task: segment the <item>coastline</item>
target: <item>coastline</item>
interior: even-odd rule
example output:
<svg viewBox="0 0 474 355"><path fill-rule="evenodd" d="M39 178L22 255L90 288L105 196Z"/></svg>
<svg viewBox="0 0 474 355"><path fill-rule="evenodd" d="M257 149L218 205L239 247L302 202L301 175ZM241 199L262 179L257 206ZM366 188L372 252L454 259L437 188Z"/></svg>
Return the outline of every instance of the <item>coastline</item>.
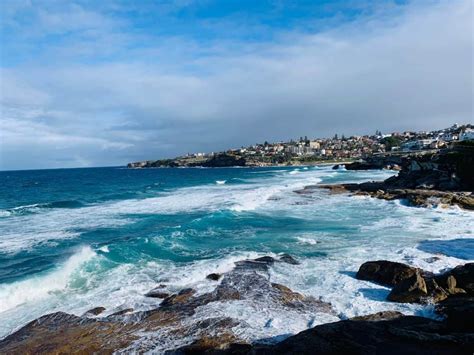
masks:
<svg viewBox="0 0 474 355"><path fill-rule="evenodd" d="M323 324L281 339L263 340L249 344L231 330L240 324L238 320L227 317L193 320L193 316L201 306L214 302L251 299L271 308L272 304L296 311L305 309L317 313L334 314L331 304L293 291L285 285L271 282L267 273L276 264L298 265L299 261L285 253L276 258L269 256L236 261L233 269L222 274L214 273L206 277L217 285L214 290L200 295L190 287L173 294L162 293L160 285L148 293L148 297L162 300L158 307L144 312L134 312L133 308L125 308L119 312L103 317L104 307L97 306L80 316L59 312L40 317L0 341L0 351L7 353L93 352L110 353L118 351L154 351L149 346L161 336L187 338L188 345L166 350L166 354L192 354L196 353L221 354L260 354L289 353L312 354L317 349L320 354L347 353L377 353L387 351L387 343L395 343L397 351L446 354L470 352L474 349L474 263L462 265L437 275L403 264L383 260L363 263L355 277L359 280L373 282L393 288L387 299L393 302L437 303L436 311L444 320L437 320L416 316L406 316L399 312L386 311ZM136 334L145 332L153 337L141 344ZM259 302L260 295L266 296Z"/></svg>
<svg viewBox="0 0 474 355"><path fill-rule="evenodd" d="M40 317L14 333L0 345L10 352L39 352L56 347L65 353L71 350L70 346L97 352L146 350L145 339L136 336L137 332L149 332L148 341L159 343L161 337L177 336L176 345L166 348L173 353L198 353L215 351L233 353L235 349L249 353L275 353L296 345L303 351L311 351L302 347L322 343L316 333L329 332L331 347L341 342L340 333L357 322L377 333L380 339L384 339L382 323L373 323L380 321L400 332L422 330L410 328L414 318L420 327L442 329L451 340L457 337L457 333L452 334L446 323L420 317L404 316L398 313L356 313L356 317L333 314L329 304L331 299L319 299L324 293L307 293L291 284L268 278L274 268L298 268L299 260L290 256L280 255L276 257L267 255L254 259L238 259L231 270L216 270L206 278L208 284L203 291L192 287L177 289L162 287L167 281L157 281L156 289L149 289L146 296L157 301L155 306L149 310L133 309L134 305L124 301L119 309L103 309L105 304L98 302L88 312L75 314L59 312ZM253 302L263 310L267 305L260 303L263 297L266 303L270 297L275 309L281 309L290 314L289 318L293 323L302 311L316 314L317 326L308 330L284 340L283 332L271 339L258 338L254 343L240 337L241 332L229 333L228 330L242 325L243 321L222 312L200 313L199 309L209 305L216 311L226 302ZM333 197L336 205L347 204L347 198ZM69 329L65 336L56 337L56 329ZM311 196L302 196L294 205L303 204ZM323 169L307 169L309 173L318 176ZM338 175L330 169L323 170L331 176ZM291 174L292 178L297 177L302 180L304 174ZM185 194L187 203L191 200L187 190ZM231 193L212 187L218 192ZM337 322L332 318L320 317L339 317ZM359 287L362 291L365 285L361 283ZM352 269L340 268L345 272ZM340 176L347 176L345 170ZM460 345L458 340L452 346ZM398 342L406 341L401 337ZM103 339L108 342L104 346ZM236 288L229 288L231 284Z"/></svg>
<svg viewBox="0 0 474 355"><path fill-rule="evenodd" d="M185 168L190 169L196 169L219 168L242 168L246 169L259 168L276 168L289 167L287 168L296 167L302 167L325 166L344 165L353 163L353 160L343 161L336 160L334 161L327 161L299 163L274 164L266 165L256 165L234 166L172 166L166 166L128 167L123 167L129 169L174 169L172 168L181 169Z"/></svg>

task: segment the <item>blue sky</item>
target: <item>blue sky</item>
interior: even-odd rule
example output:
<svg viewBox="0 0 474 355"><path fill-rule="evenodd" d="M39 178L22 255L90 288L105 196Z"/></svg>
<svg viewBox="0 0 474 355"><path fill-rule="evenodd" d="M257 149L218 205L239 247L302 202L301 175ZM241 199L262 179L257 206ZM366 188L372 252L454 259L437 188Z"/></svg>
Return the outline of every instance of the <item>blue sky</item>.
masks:
<svg viewBox="0 0 474 355"><path fill-rule="evenodd" d="M249 1L191 1L58 1L6 0L1 3L1 66L0 169L122 165L129 161L173 156L193 151L212 151L270 140L288 139L305 135L312 137L373 132L377 129L388 131L441 128L456 122L472 122L472 2L468 0L372 1Z"/></svg>

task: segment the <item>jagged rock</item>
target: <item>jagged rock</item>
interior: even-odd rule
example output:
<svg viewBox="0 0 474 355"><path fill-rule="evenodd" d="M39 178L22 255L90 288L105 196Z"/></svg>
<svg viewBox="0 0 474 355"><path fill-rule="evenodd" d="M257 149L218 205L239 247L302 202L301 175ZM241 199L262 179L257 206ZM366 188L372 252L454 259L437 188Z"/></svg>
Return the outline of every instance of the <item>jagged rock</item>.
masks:
<svg viewBox="0 0 474 355"><path fill-rule="evenodd" d="M387 297L388 301L407 303L417 303L428 296L427 286L424 279L418 270L414 275L397 283Z"/></svg>
<svg viewBox="0 0 474 355"><path fill-rule="evenodd" d="M94 308L93 308L84 313L83 317L84 316L96 316L102 313L107 309L103 307L96 307Z"/></svg>
<svg viewBox="0 0 474 355"><path fill-rule="evenodd" d="M453 276L456 282L455 287L465 290L469 295L474 295L474 263L466 263L466 264L458 266L444 274L440 275L436 278L438 283L449 290L448 281L448 277Z"/></svg>
<svg viewBox="0 0 474 355"><path fill-rule="evenodd" d="M294 258L290 255L288 254L284 254L280 256L279 260L286 263L294 265L299 265L300 263Z"/></svg>
<svg viewBox="0 0 474 355"><path fill-rule="evenodd" d="M119 316L131 313L135 310L132 308L127 308L122 310L121 310L111 314L111 315L108 316L110 317Z"/></svg>
<svg viewBox="0 0 474 355"><path fill-rule="evenodd" d="M163 300L160 306L164 308L166 307L170 307L179 304L184 304L197 292L193 289L191 288L187 288L182 290L177 294L172 295L168 297Z"/></svg>
<svg viewBox="0 0 474 355"><path fill-rule="evenodd" d="M10 335L0 342L0 353L5 354L70 354L74 353L81 354L103 353L107 354L111 354L117 349L121 349L129 344L138 337L127 332L131 326L126 324L111 322L100 321L84 317L80 317L62 312L57 312L39 318L31 322L16 332Z"/></svg>
<svg viewBox="0 0 474 355"><path fill-rule="evenodd" d="M146 297L164 299L170 296L170 294L166 292L163 292L161 287L159 287L152 290L145 294Z"/></svg>
<svg viewBox="0 0 474 355"><path fill-rule="evenodd" d="M460 288L456 288L457 282L454 276L453 275L449 275L447 279L447 291L452 295L453 295L461 293L466 293L466 291Z"/></svg>
<svg viewBox="0 0 474 355"><path fill-rule="evenodd" d="M324 354L334 355L339 354L424 354L428 355L435 354L442 355L472 353L474 338L473 333L447 333L445 323L421 317L409 316L402 316L389 314L386 321L382 319L377 321L367 320L348 320L320 325L302 332L274 345L253 346L251 350L240 352L242 354L264 355L277 354ZM223 354L239 354L239 353L227 351Z"/></svg>
<svg viewBox="0 0 474 355"><path fill-rule="evenodd" d="M220 274L216 273L212 273L208 275L207 274L206 279L208 279L213 281L217 281L223 276Z"/></svg>
<svg viewBox="0 0 474 355"><path fill-rule="evenodd" d="M382 260L377 261L371 261L363 263L360 267L356 275L356 279L371 281L387 286L392 286L396 285L402 281L411 277L415 274L418 269L401 263Z"/></svg>
<svg viewBox="0 0 474 355"><path fill-rule="evenodd" d="M438 285L435 279L431 274L427 278L426 275L424 277L428 294L428 301L432 302L433 303L437 303L445 299L449 296L449 293L444 289Z"/></svg>
<svg viewBox="0 0 474 355"><path fill-rule="evenodd" d="M255 261L269 264L273 264L275 261L275 259L273 257L269 256L262 256L264 257L260 257L253 260Z"/></svg>

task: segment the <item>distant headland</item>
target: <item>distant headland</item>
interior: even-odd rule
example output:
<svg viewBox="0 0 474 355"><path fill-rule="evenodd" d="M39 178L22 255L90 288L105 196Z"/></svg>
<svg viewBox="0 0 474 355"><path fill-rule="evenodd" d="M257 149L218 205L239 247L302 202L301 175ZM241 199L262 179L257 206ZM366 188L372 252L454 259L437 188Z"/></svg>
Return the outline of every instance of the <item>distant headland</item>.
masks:
<svg viewBox="0 0 474 355"><path fill-rule="evenodd" d="M305 137L285 142L261 143L246 147L219 152L203 153L193 153L170 159L163 159L132 162L126 165L130 168L185 167L250 167L283 166L314 165L328 163L350 162L360 160L372 160L376 157L421 154L437 151L448 148L457 142L474 140L474 125L469 124L461 125L456 124L442 130L415 132L407 131L402 133L396 132L386 134L376 131L374 135L352 136L348 137L336 135L332 138L312 139Z"/></svg>

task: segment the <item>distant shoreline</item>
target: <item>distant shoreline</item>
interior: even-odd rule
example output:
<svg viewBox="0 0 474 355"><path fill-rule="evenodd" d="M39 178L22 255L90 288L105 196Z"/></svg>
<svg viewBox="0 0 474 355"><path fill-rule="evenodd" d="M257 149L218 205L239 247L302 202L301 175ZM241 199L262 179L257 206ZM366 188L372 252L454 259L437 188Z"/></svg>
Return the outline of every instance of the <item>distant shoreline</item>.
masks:
<svg viewBox="0 0 474 355"><path fill-rule="evenodd" d="M332 161L328 162L324 161L325 162L312 162L295 164L267 165L247 165L241 166L237 165L231 166L204 166L200 165L192 166L139 166L129 166L124 168L139 170L142 169L177 169L190 168L194 169L213 168L268 168L302 167L321 166L329 166L350 164L355 161Z"/></svg>

